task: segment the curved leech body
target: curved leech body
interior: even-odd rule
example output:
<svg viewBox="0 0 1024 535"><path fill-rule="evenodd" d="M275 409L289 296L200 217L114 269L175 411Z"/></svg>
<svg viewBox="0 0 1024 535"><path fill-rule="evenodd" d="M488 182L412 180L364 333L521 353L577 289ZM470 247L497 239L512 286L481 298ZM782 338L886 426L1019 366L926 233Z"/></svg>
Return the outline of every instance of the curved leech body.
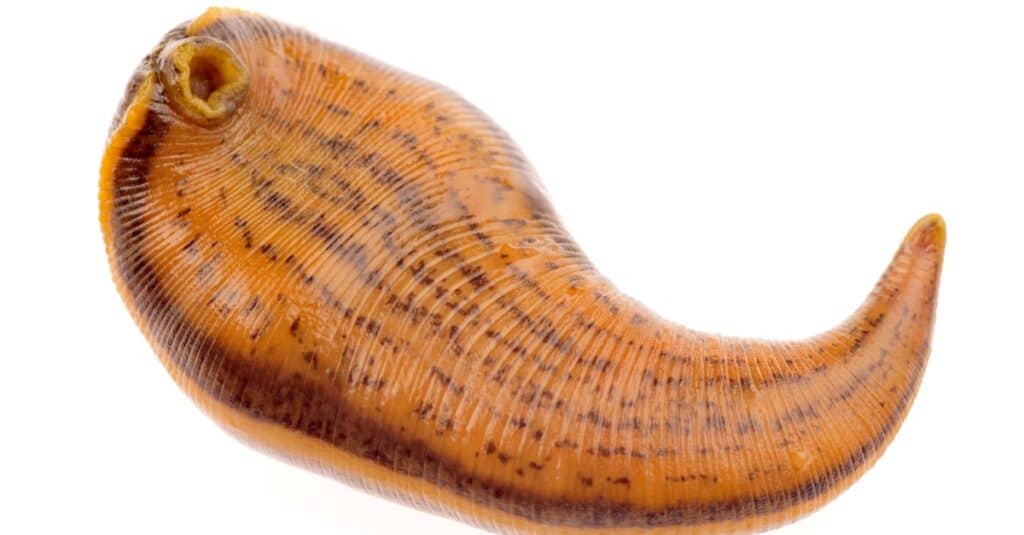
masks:
<svg viewBox="0 0 1024 535"><path fill-rule="evenodd" d="M268 19L239 12L214 10L171 32L139 68L114 125L101 174L101 218L115 280L132 313L172 375L202 408L234 434L261 448L379 493L495 530L569 532L577 530L749 531L771 527L808 513L847 487L878 458L899 426L919 385L927 357L945 234L941 218L926 216L911 230L866 303L844 324L811 340L768 343L703 334L668 322L619 292L592 267L559 223L523 156L503 132L472 106L443 88Z"/></svg>

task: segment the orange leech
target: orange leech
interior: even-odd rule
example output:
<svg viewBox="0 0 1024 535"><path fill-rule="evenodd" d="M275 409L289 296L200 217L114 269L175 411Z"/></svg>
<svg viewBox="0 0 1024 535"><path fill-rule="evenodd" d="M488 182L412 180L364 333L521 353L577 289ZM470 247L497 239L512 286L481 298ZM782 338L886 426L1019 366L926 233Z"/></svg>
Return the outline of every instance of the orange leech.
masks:
<svg viewBox="0 0 1024 535"><path fill-rule="evenodd" d="M173 377L208 414L235 435L262 449L377 493L495 531L554 533L593 532L749 532L775 527L816 509L853 483L885 450L909 409L927 362L945 239L944 223L938 215L925 216L913 227L867 301L841 326L808 340L770 343L701 333L666 321L618 291L594 269L559 222L527 161L505 133L455 93L293 28L250 13L213 9L169 33L139 67L116 117L100 173L101 222L114 279L129 309Z"/></svg>

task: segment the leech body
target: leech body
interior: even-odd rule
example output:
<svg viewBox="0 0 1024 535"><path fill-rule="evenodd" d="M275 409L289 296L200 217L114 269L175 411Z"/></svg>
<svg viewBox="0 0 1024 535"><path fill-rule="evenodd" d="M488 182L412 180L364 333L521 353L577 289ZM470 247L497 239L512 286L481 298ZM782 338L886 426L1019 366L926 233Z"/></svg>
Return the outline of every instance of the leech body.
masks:
<svg viewBox="0 0 1024 535"><path fill-rule="evenodd" d="M811 512L850 485L881 455L909 409L927 361L946 231L939 216L926 216L912 228L866 303L839 327L809 340L768 342L703 334L668 322L619 292L592 267L559 223L525 159L503 131L450 91L266 18L242 12L212 10L170 33L140 66L114 124L101 170L101 221L115 280L134 317L177 382L213 419L250 444L355 485L492 530L511 532L727 532L764 530Z"/></svg>

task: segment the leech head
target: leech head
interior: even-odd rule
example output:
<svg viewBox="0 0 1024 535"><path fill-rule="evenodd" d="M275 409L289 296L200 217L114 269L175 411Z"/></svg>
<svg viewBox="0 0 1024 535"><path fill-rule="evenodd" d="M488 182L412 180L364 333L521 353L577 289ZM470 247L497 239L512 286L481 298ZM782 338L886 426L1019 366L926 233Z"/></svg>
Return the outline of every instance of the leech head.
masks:
<svg viewBox="0 0 1024 535"><path fill-rule="evenodd" d="M231 116L241 103L249 87L249 76L246 68L233 50L222 41L208 37L191 37L167 43L157 60L157 71L170 105L188 121L205 126L212 126L221 123Z"/></svg>

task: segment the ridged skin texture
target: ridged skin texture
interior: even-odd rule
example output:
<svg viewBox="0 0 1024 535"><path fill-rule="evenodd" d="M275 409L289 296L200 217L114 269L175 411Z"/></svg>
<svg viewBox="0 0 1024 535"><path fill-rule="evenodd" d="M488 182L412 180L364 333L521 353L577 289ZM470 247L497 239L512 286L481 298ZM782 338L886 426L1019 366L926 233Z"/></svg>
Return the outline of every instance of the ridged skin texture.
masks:
<svg viewBox="0 0 1024 535"><path fill-rule="evenodd" d="M927 215L912 228L866 303L838 328L804 341L770 342L704 334L666 321L620 293L594 269L559 223L528 163L508 137L479 111L442 86L414 77L299 30L252 14L214 9L171 32L140 65L114 123L101 170L101 220L114 278L133 316L176 381L209 415L241 439L289 460L403 502L497 531L541 533L610 532L708 533L757 531L789 522L822 505L858 478L881 455L908 411L927 361L945 234L942 218ZM225 44L247 72L246 89L224 117L206 122L191 119L173 99L158 66L167 46L202 36ZM191 87L200 97L226 81L213 79Z"/></svg>

